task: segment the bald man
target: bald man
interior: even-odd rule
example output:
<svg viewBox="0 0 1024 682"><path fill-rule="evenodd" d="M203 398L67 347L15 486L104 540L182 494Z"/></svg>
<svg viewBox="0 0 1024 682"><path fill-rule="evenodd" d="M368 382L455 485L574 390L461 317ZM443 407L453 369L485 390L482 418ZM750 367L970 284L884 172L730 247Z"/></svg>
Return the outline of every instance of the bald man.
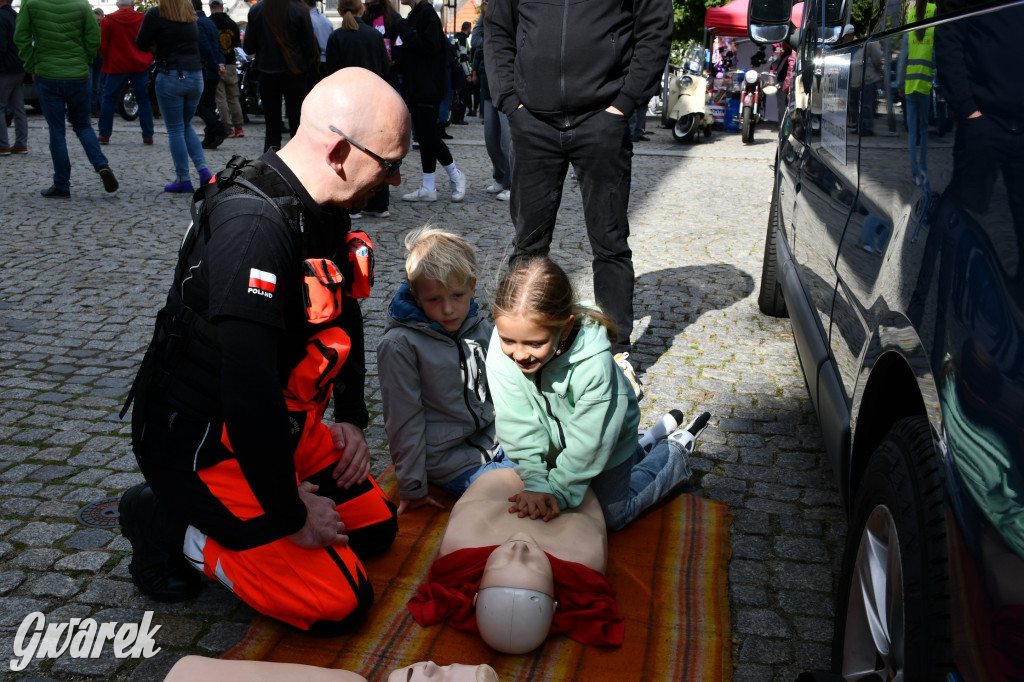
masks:
<svg viewBox="0 0 1024 682"><path fill-rule="evenodd" d="M165 602L195 598L201 588L200 571L217 580L258 611L302 629L331 635L356 623L373 602L373 593L358 557L386 550L397 532L394 509L369 475L369 452L362 433L369 419L363 396L364 364L361 314L356 299L338 294L329 260L343 272L348 260L349 208L359 208L382 184L400 185L399 165L410 147L410 115L396 91L372 72L355 68L341 70L320 82L304 100L301 126L285 147L251 162L237 157L193 198L193 228L183 242L167 303L158 315L154 337L131 391L133 448L147 483L125 491L119 506L121 529L134 548L130 571L134 583L144 594ZM336 422L322 438L328 452L302 443L317 412L291 408L295 397L305 395L325 408L333 389Z"/></svg>

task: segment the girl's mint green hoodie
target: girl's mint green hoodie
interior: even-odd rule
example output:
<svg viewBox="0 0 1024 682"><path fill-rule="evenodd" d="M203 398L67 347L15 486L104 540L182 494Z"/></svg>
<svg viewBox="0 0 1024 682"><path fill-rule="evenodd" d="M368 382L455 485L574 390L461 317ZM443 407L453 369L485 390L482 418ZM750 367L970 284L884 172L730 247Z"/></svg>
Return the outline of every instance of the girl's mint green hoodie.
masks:
<svg viewBox="0 0 1024 682"><path fill-rule="evenodd" d="M495 409L495 421L498 439L507 455L517 463L516 470L525 483L525 490L554 494L561 509L579 506L591 479L603 471L621 464L635 454L640 413L634 392L614 360L604 327L585 318L586 322L579 328L569 348L531 375L526 375L502 352L496 328L492 335L486 363L488 380Z"/></svg>

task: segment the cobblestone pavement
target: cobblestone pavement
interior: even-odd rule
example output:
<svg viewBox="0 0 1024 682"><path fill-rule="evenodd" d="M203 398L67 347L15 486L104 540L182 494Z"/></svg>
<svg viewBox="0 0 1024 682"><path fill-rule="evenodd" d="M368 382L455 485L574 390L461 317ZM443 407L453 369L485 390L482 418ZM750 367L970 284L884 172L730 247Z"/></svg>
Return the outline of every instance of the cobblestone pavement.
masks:
<svg viewBox="0 0 1024 682"><path fill-rule="evenodd" d="M143 147L137 125L117 120L111 143L103 148L122 185L116 195L106 195L71 131L72 199L43 199L39 194L52 178L43 117L30 113L30 155L1 158L0 272L0 678L156 680L185 652L217 655L239 640L255 613L212 581L193 602L169 606L140 597L127 576L130 546L116 528L86 527L75 518L87 504L115 497L141 479L130 451L127 426L117 416L170 280L176 249L188 220L188 198L162 193L173 172L160 120L154 147ZM651 141L636 144L630 212L637 279L635 349L647 395L641 405L647 424L674 406L690 416L706 409L714 415L692 464L696 474L691 492L727 502L734 514L729 581L736 681L792 680L800 670L828 668L833 613L832 598L845 525L787 323L759 315L756 304L770 187L774 132L759 130L755 145L742 145L738 135L718 134L693 146L676 145L667 130L655 129ZM404 233L427 222L458 231L476 243L486 274L506 257L510 240L508 206L482 190L490 178L479 118L452 129L451 149L471 182L465 203L450 204L448 183L439 179L439 201L428 205L393 201L391 219L363 219L359 225L376 239L378 279L373 295L364 305L370 350L383 329L385 305L401 281ZM33 660L22 673L8 670L16 630L28 614L42 611L50 623L91 616L98 621L138 622L145 610L154 610L160 654L146 661L114 659L109 645L98 659ZM569 179L552 250L577 279L584 296L591 292L589 257L578 191ZM374 356L370 354L368 398L373 419L368 435L378 472L387 460ZM263 128L257 122L207 156L211 168L221 168L233 153L259 155ZM418 182L418 153L412 152L403 171L408 180L392 199ZM483 275L480 298L495 287L494 275Z"/></svg>

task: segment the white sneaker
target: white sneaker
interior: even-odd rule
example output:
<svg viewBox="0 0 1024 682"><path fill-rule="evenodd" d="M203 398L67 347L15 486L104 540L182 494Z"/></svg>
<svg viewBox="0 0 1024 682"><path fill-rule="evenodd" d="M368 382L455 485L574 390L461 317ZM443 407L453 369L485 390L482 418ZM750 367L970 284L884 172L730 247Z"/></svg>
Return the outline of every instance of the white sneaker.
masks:
<svg viewBox="0 0 1024 682"><path fill-rule="evenodd" d="M386 210L378 212L376 211L369 211L364 209L362 212L363 216L378 218L386 218L390 217L390 212Z"/></svg>
<svg viewBox="0 0 1024 682"><path fill-rule="evenodd" d="M495 180L492 181L485 189L486 192L494 194L499 193L503 191L502 185Z"/></svg>
<svg viewBox="0 0 1024 682"><path fill-rule="evenodd" d="M503 190L496 194L496 199L500 201L510 201L510 190L506 189L507 190Z"/></svg>
<svg viewBox="0 0 1024 682"><path fill-rule="evenodd" d="M452 193L451 200L454 202L460 202L464 199L466 190L467 180L465 173L459 171L459 175L452 183Z"/></svg>
<svg viewBox="0 0 1024 682"><path fill-rule="evenodd" d="M351 220L357 220L362 218L363 217L362 213L356 213L352 214L349 214L350 221Z"/></svg>
<svg viewBox="0 0 1024 682"><path fill-rule="evenodd" d="M638 379L636 378L635 371L631 363L628 362L629 352L624 352L615 355L614 359L616 363L620 368L625 376L628 382L633 389L638 402L643 399L644 394L642 386Z"/></svg>
<svg viewBox="0 0 1024 682"><path fill-rule="evenodd" d="M424 187L420 186L417 190L403 195L402 199L406 201L413 201L432 202L437 200L437 195L436 190L429 190Z"/></svg>

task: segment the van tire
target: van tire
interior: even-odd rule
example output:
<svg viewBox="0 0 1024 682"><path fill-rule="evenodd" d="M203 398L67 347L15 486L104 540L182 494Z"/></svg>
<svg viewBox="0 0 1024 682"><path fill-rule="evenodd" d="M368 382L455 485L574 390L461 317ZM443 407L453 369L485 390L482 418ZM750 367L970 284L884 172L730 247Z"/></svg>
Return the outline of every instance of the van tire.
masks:
<svg viewBox="0 0 1024 682"><path fill-rule="evenodd" d="M761 313L774 317L788 317L788 311L779 280L780 269L776 244L776 230L778 222L778 189L776 185L771 202L764 252L761 282L758 298L758 305Z"/></svg>

